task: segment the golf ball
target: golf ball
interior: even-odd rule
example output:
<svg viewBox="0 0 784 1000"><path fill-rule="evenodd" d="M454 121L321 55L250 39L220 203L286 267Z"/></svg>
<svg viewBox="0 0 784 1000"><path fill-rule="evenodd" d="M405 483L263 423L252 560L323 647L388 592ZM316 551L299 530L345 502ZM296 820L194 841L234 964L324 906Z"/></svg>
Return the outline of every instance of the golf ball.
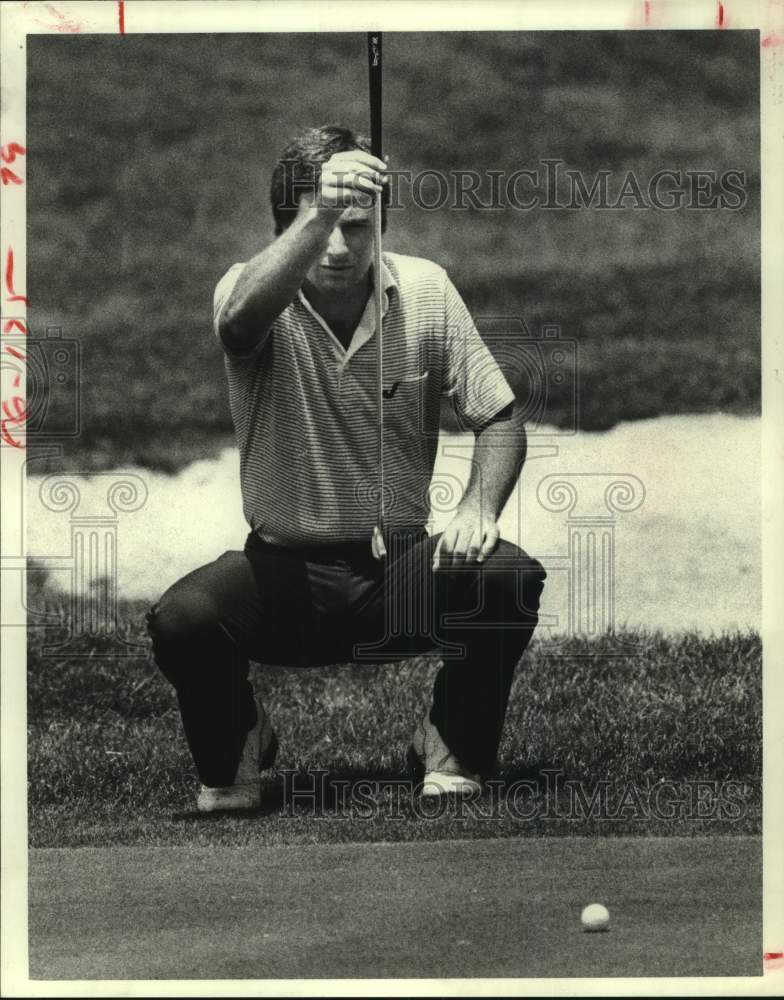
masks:
<svg viewBox="0 0 784 1000"><path fill-rule="evenodd" d="M609 927L610 916L609 912L605 906L599 903L592 903L584 908L581 915L581 921L585 930L593 932L598 931L606 931Z"/></svg>

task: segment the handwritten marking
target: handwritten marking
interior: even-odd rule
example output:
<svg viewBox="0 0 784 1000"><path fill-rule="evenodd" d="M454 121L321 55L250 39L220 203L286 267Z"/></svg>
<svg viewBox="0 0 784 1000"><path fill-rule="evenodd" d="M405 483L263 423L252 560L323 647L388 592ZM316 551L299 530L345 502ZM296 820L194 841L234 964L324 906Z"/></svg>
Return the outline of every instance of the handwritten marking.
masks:
<svg viewBox="0 0 784 1000"><path fill-rule="evenodd" d="M0 157L4 163L14 163L18 155L26 155L26 149L18 143L12 142L0 148ZM22 178L17 175L15 171L4 165L0 170L0 175L4 186L11 184L22 185L24 182Z"/></svg>
<svg viewBox="0 0 784 1000"><path fill-rule="evenodd" d="M13 278L14 260L13 249L9 247L7 255L5 275L5 280L6 288L9 294L7 301L14 302L20 301L29 307L29 302L26 296L15 293Z"/></svg>
<svg viewBox="0 0 784 1000"><path fill-rule="evenodd" d="M3 333L8 333L14 325L16 326L22 334L27 335L28 331L25 322L17 319L11 319L5 322L3 329Z"/></svg>
<svg viewBox="0 0 784 1000"><path fill-rule="evenodd" d="M15 142L12 142L0 148L0 158L6 163L11 163L15 161L17 154L22 155L26 155L26 148Z"/></svg>
<svg viewBox="0 0 784 1000"><path fill-rule="evenodd" d="M125 19L124 0L118 0L118 11L119 31L120 35L125 33Z"/></svg>
<svg viewBox="0 0 784 1000"><path fill-rule="evenodd" d="M7 186L10 182L17 185L23 184L23 180L19 177L8 167L2 167L0 170L0 175L2 178L2 183Z"/></svg>
<svg viewBox="0 0 784 1000"><path fill-rule="evenodd" d="M15 393L10 400L3 399L0 404L0 410L3 416L0 420L0 441L19 449L25 449L25 440L15 437L11 430L17 425L23 425L28 420L25 397ZM4 270L5 302L21 302L28 307L28 299L24 294L16 292L14 274L14 249L10 245L7 251ZM26 149L18 143L12 142L0 148L0 158L7 163L12 163L18 155L25 155ZM3 332L8 333L14 326L26 336L28 332L26 319L11 318L3 324ZM24 366L27 361L26 355L10 344L6 344L4 354L15 359ZM14 364L13 389L20 389L24 368L20 372ZM6 171L16 177L9 168L3 167L3 183L7 183ZM16 183L22 184L21 179L16 179Z"/></svg>
<svg viewBox="0 0 784 1000"><path fill-rule="evenodd" d="M18 440L12 436L8 429L8 424L23 424L26 420L26 413L25 400L20 396L14 396L12 402L16 410L15 414L11 413L7 402L2 401L2 412L6 414L6 418L0 421L0 437L12 447L20 448L24 448L24 443Z"/></svg>
<svg viewBox="0 0 784 1000"><path fill-rule="evenodd" d="M64 32L77 33L81 31L81 26L77 21L68 19L65 15L49 4L45 4L46 8L53 17L56 18L56 22L51 25L56 31Z"/></svg>
<svg viewBox="0 0 784 1000"><path fill-rule="evenodd" d="M723 29L725 25L724 26L725 17L724 6L720 1L718 4L717 22L717 26L719 29Z"/></svg>

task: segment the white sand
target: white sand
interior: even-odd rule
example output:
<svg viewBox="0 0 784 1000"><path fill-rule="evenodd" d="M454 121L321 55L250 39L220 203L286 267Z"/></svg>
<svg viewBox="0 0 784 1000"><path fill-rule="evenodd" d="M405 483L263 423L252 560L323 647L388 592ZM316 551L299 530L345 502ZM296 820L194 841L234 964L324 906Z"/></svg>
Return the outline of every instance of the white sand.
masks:
<svg viewBox="0 0 784 1000"><path fill-rule="evenodd" d="M591 519L603 514L615 527L614 623L676 631L693 628L706 632L760 627L760 420L713 415L662 418L620 425L610 432L532 436L525 471L500 520L502 534L536 556L550 572L542 608L542 632L569 632L567 577L568 512L544 509L546 477L556 476L575 487L578 502L571 514ZM126 471L142 478L149 493L142 509L117 515L119 595L152 600L183 574L232 548L242 548L247 529L241 512L237 452L229 448L216 460L193 463L174 478L134 468L96 477L69 477L77 484L81 500L77 516L108 514L106 488ZM32 558L63 557L70 554L72 513L46 510L38 495L42 477L29 477L27 507L28 553ZM444 436L433 480L447 474L465 483L470 469L466 447L473 438ZM613 513L604 505L604 490L612 481L630 482L642 503L634 510ZM70 585L69 574L58 569L51 579L66 590ZM450 518L447 512L436 515L434 528L439 531ZM581 538L591 526L581 522Z"/></svg>

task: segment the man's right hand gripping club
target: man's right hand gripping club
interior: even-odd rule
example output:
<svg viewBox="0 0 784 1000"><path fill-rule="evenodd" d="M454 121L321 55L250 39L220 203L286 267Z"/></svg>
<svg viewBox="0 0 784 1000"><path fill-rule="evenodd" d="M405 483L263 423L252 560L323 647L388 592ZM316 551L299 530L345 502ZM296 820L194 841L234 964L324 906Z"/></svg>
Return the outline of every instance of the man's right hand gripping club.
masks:
<svg viewBox="0 0 784 1000"><path fill-rule="evenodd" d="M373 205L375 197L382 192L383 186L388 180L385 174L387 166L384 161L362 150L356 149L333 154L322 167L317 202L320 208L334 209L336 217L346 208L353 206L370 209Z"/></svg>

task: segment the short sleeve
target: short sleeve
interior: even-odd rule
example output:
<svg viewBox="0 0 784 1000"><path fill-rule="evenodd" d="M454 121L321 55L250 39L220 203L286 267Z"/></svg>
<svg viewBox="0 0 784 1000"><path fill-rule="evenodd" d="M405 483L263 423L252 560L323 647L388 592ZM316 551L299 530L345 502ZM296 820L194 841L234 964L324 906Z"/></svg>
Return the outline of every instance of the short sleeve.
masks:
<svg viewBox="0 0 784 1000"><path fill-rule="evenodd" d="M515 401L515 395L491 352L482 339L464 302L448 276L444 273L446 356L446 375L443 387L443 394L452 398L461 416L473 427L482 427Z"/></svg>
<svg viewBox="0 0 784 1000"><path fill-rule="evenodd" d="M241 360L248 360L254 357L259 347L263 346L263 341L247 354L239 354L227 346L221 337L219 324L221 313L233 290L245 266L244 262L233 264L220 280L215 289L213 299L213 328L214 334L225 354L234 359Z"/></svg>
<svg viewBox="0 0 784 1000"><path fill-rule="evenodd" d="M219 326L219 320L223 308L234 288L241 272L244 267L244 263L236 263L225 273L216 286L213 299L213 327L215 335L220 341Z"/></svg>

